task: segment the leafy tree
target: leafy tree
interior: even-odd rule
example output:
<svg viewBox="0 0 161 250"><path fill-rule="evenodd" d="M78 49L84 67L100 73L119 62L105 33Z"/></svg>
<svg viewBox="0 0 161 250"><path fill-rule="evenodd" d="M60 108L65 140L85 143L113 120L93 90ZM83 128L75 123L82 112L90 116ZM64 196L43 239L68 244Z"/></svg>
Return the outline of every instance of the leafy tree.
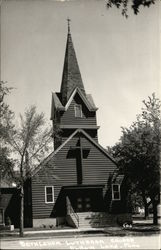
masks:
<svg viewBox="0 0 161 250"><path fill-rule="evenodd" d="M139 12L139 10L141 6L145 7L149 7L157 2L157 0L130 0L132 1L126 0L107 0L107 8L109 8L113 6L117 6L115 7L123 9L122 10L122 15L126 17L127 19L128 15L128 11L129 5L133 10L134 14L136 14L136 16Z"/></svg>
<svg viewBox="0 0 161 250"><path fill-rule="evenodd" d="M51 139L52 132L51 128L46 128L45 123L45 117L43 113L37 113L35 106L31 106L25 111L24 116L20 115L19 123L15 125L12 129L8 131L7 136L7 141L10 146L15 157L16 163L16 171L17 173L15 177L16 182L17 186L20 190L21 205L20 208L20 236L23 236L24 220L24 184L26 180L30 177L32 171L39 162L43 159L45 155L50 149L52 138Z"/></svg>
<svg viewBox="0 0 161 250"><path fill-rule="evenodd" d="M122 128L122 135L120 139L120 142L110 149L110 151L117 159L120 167L120 171L127 175L131 182L132 186L133 193L137 192L137 195L141 196L145 207L145 214L146 216L148 207L152 202L153 208L153 223L156 224L158 223L157 218L157 206L159 202L160 196L160 170L159 166L160 162L160 134L161 128L160 111L161 103L159 99L158 100L153 92L152 97L148 97L148 101L143 101L144 106L142 109L142 113L138 115L136 121L128 128Z"/></svg>
<svg viewBox="0 0 161 250"><path fill-rule="evenodd" d="M14 179L14 162L10 157L10 152L7 147L4 147L0 146L0 182L2 186L4 183L9 184L11 184Z"/></svg>
<svg viewBox="0 0 161 250"><path fill-rule="evenodd" d="M6 86L7 84L6 82L0 81L0 136L1 140L5 140L6 136L6 131L12 128L13 126L12 122L14 115L14 113L9 109L9 105L6 104L4 100L5 96L7 96L13 88Z"/></svg>
<svg viewBox="0 0 161 250"><path fill-rule="evenodd" d="M24 184L28 177L29 178L33 169L38 165L48 152L51 148L52 136L59 136L60 131L56 127L52 130L49 125L47 128L45 122L45 117L43 113L37 113L35 106L31 106L25 111L24 116L20 115L18 124L14 119L14 114L4 100L5 98L10 92L13 88L8 87L6 82L0 81L0 142L1 140L0 149L0 178L14 181L20 191L21 202L20 221L20 235L23 236L24 208ZM12 152L12 158L10 157Z"/></svg>
<svg viewBox="0 0 161 250"><path fill-rule="evenodd" d="M10 155L10 151L6 143L7 138L7 134L6 131L8 131L12 129L13 128L13 124L12 122L14 115L14 113L10 110L9 105L7 105L5 101L5 97L9 94L12 89L11 87L8 87L6 82L0 81L0 143L0 179L2 183L2 178L4 181L4 179L9 182L13 179L13 171L14 163Z"/></svg>

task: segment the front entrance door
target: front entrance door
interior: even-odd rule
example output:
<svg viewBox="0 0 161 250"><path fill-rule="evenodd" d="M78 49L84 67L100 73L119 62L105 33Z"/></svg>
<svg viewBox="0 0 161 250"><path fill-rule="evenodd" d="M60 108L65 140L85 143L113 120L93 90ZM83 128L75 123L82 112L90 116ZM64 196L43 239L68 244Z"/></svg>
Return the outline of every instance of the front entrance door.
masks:
<svg viewBox="0 0 161 250"><path fill-rule="evenodd" d="M79 212L98 211L102 211L103 207L103 193L102 195L103 190L102 187L98 188L99 187L93 187L95 188L81 186L76 188L77 187L72 188L72 187L66 189L66 196L68 197L75 212Z"/></svg>
<svg viewBox="0 0 161 250"><path fill-rule="evenodd" d="M91 197L87 197L81 196L83 197L77 197L77 201L76 208L77 212L90 211L91 211Z"/></svg>

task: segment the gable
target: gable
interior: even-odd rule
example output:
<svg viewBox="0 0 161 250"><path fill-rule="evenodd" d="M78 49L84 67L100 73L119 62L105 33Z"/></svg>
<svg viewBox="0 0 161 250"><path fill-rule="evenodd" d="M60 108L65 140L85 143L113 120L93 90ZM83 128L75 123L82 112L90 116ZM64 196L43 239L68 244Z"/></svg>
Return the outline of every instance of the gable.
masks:
<svg viewBox="0 0 161 250"><path fill-rule="evenodd" d="M90 112L91 111L96 111L97 109L91 96L92 95L84 95L81 90L78 87L74 89L74 90L69 98L69 99L66 105L65 106L65 110L67 110L69 106L76 94L78 94Z"/></svg>
<svg viewBox="0 0 161 250"><path fill-rule="evenodd" d="M105 159L108 160L109 163L110 161L114 169L117 168L117 164L113 158L109 155L105 149L88 135L85 131L81 129L76 129L73 134L61 145L47 157L43 160L40 164L31 174L31 176L35 176L39 171L39 170L43 168L49 164L50 166L50 162L51 160L55 162L55 160L60 152L69 150L69 147L75 145L75 144L78 139L78 134L82 134L81 138L85 138L83 140L86 142L83 142L92 145L92 148L95 148L99 154L104 155L103 157L104 161Z"/></svg>
<svg viewBox="0 0 161 250"><path fill-rule="evenodd" d="M73 100L82 105L83 105L84 111L85 109L87 114L88 112L88 116L94 114L97 109L95 105L92 97L90 94L84 95L79 88L75 88L75 89L72 93L66 105L64 107L62 104L61 99L61 94L59 93L52 93L52 97L51 112L51 120L54 120L54 115L56 111L57 110L66 112L69 109L73 102ZM77 98L77 102L76 100Z"/></svg>
<svg viewBox="0 0 161 250"><path fill-rule="evenodd" d="M75 96L70 104L68 108L65 112L62 113L60 120L61 125L81 125L96 125L96 114L95 112L91 112L89 111L84 103L79 96L80 95L75 95ZM77 104L81 105L82 111L82 117L76 117L75 114L75 105L77 105Z"/></svg>

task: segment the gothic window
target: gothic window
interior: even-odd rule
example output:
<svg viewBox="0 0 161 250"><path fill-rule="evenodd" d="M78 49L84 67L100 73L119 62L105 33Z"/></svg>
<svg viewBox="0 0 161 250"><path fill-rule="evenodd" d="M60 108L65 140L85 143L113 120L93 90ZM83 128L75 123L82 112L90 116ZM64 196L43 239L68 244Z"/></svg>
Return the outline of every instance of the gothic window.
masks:
<svg viewBox="0 0 161 250"><path fill-rule="evenodd" d="M112 184L112 200L120 200L121 199L120 194L120 185L118 184Z"/></svg>
<svg viewBox="0 0 161 250"><path fill-rule="evenodd" d="M45 186L45 203L54 203L54 187L52 186Z"/></svg>
<svg viewBox="0 0 161 250"><path fill-rule="evenodd" d="M74 108L75 108L75 117L80 117L81 119L82 115L82 106L78 104L76 104Z"/></svg>

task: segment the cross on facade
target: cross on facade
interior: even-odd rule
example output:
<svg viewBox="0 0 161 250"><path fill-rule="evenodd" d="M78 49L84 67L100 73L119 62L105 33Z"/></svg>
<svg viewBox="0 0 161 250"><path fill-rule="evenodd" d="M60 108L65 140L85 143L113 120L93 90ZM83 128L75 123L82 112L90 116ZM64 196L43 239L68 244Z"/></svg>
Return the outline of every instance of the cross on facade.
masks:
<svg viewBox="0 0 161 250"><path fill-rule="evenodd" d="M77 173L77 184L82 184L83 180L83 173L82 169L83 165L82 162L83 164L83 158L87 158L90 148L84 147L82 145L81 138L79 134L79 137L77 145L74 147L70 147L70 151L72 152L72 156L74 152L74 157L76 157Z"/></svg>

